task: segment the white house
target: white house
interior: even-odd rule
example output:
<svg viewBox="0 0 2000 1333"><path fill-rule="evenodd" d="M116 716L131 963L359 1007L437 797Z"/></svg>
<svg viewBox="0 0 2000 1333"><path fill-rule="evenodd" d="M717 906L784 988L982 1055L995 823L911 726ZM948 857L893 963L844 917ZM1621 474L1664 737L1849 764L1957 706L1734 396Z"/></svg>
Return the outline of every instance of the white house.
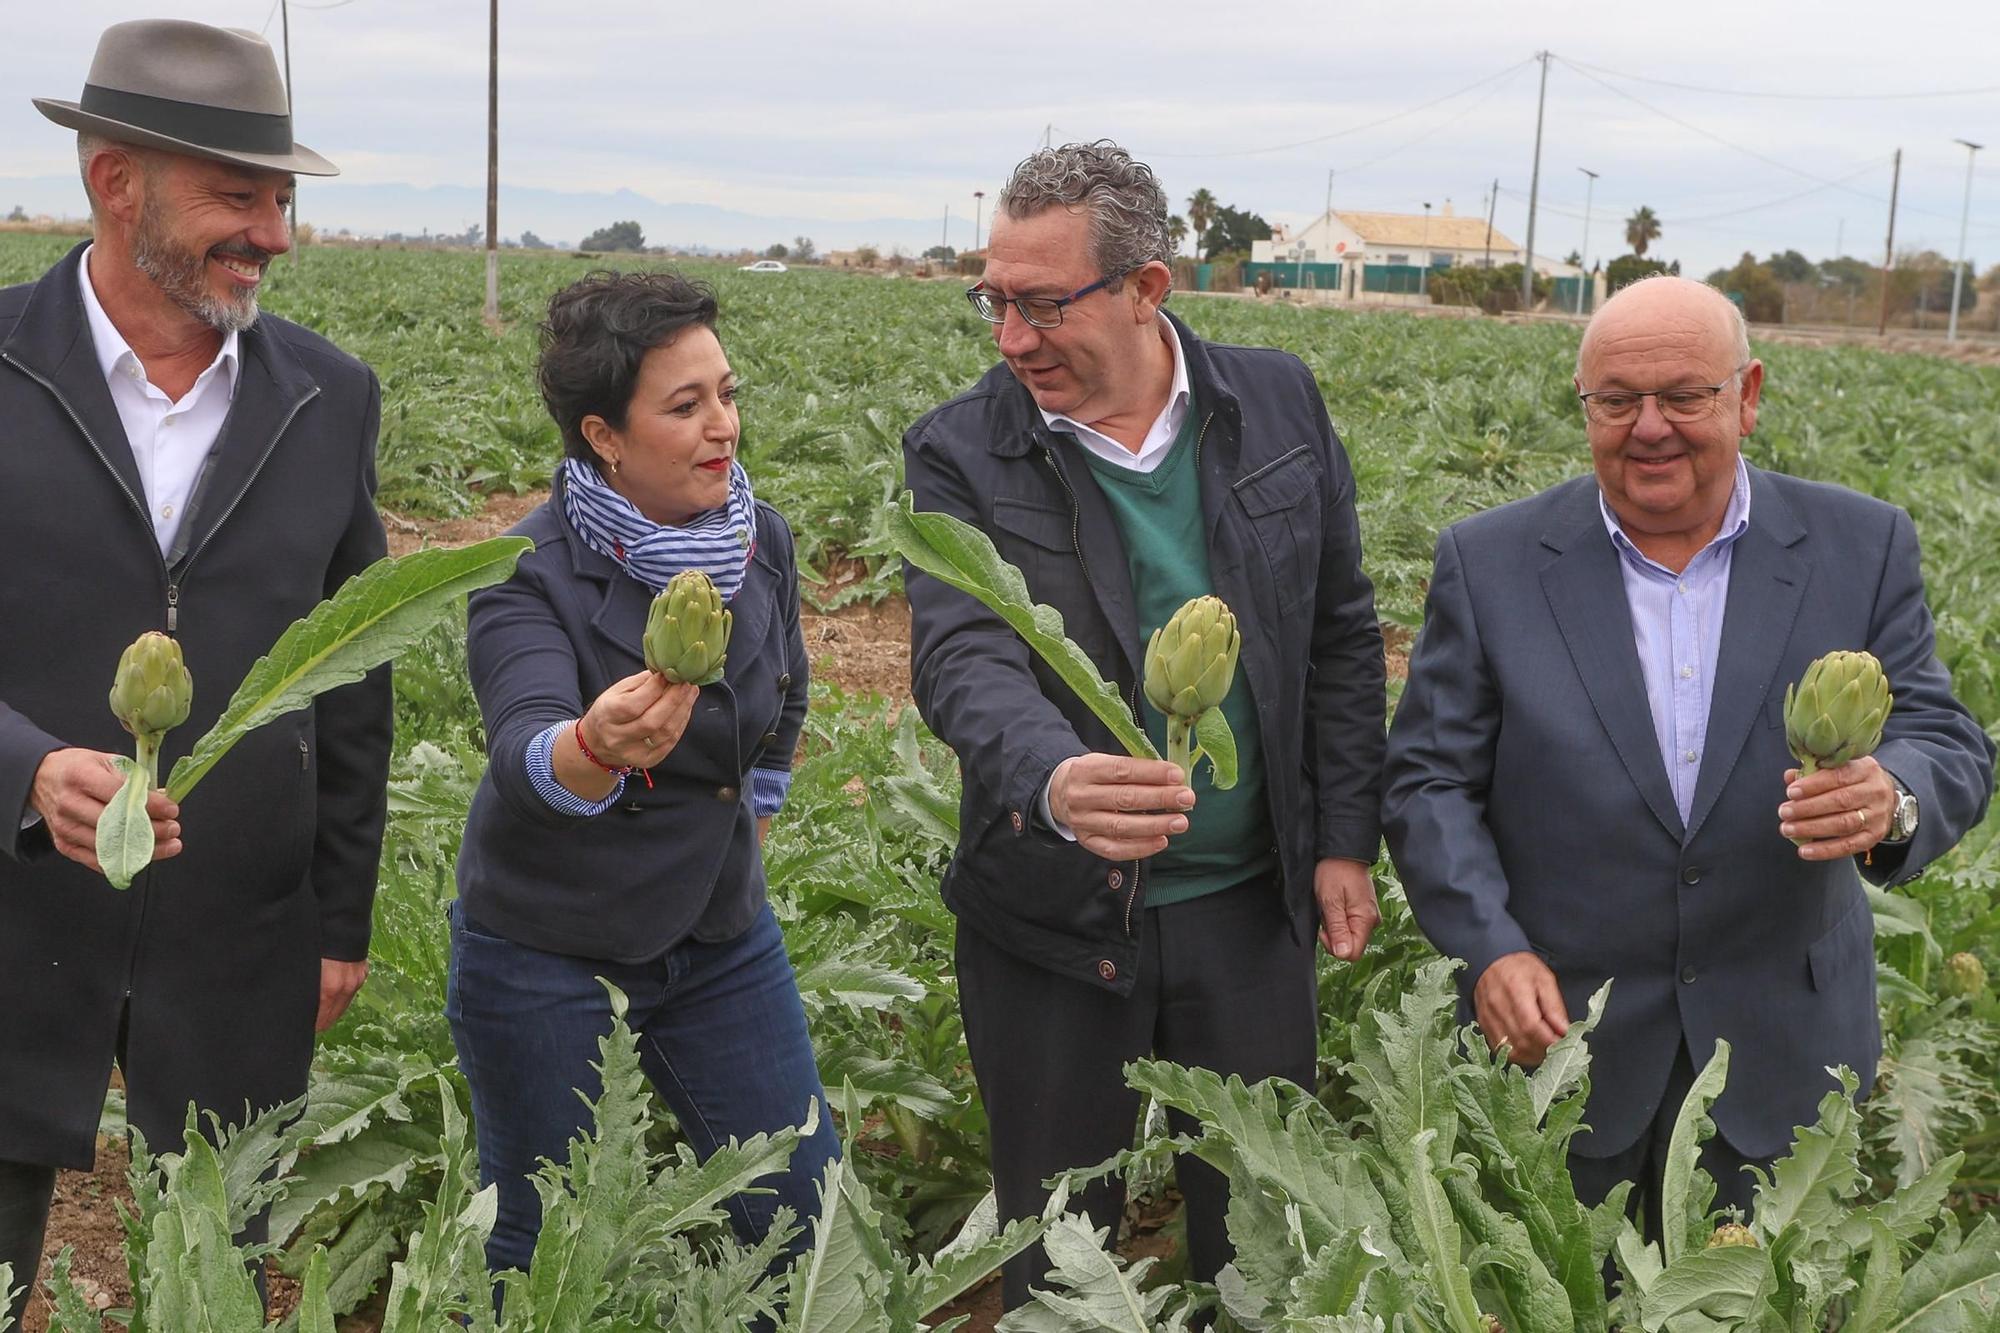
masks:
<svg viewBox="0 0 2000 1333"><path fill-rule="evenodd" d="M1276 226L1271 240L1254 242L1250 262L1268 264L1341 262L1433 268L1455 264L1520 263L1523 253L1519 244L1496 229L1490 230L1484 218L1459 217L1448 200L1436 214L1407 214L1337 210L1326 213L1295 232Z"/></svg>

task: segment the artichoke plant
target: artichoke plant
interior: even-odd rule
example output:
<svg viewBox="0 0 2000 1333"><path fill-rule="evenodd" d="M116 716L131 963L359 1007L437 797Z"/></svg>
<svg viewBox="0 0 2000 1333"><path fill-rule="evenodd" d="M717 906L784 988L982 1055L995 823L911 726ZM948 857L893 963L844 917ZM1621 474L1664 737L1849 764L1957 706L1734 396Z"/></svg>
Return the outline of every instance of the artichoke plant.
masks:
<svg viewBox="0 0 2000 1333"><path fill-rule="evenodd" d="M1760 1248L1760 1244L1756 1236L1748 1227L1736 1222L1725 1222L1716 1228L1706 1242L1705 1248L1712 1249L1730 1247L1741 1247Z"/></svg>
<svg viewBox="0 0 2000 1333"><path fill-rule="evenodd" d="M176 639L151 630L142 634L122 653L109 697L111 710L136 743L134 759L116 758L125 784L100 817L97 828L97 855L107 877L114 886L123 889L152 859L154 844L151 822L144 811L149 794L158 784L158 753L165 734L188 719L192 699L192 681Z"/></svg>
<svg viewBox="0 0 2000 1333"><path fill-rule="evenodd" d="M1880 662L1868 652L1833 651L1810 664L1796 687L1788 686L1785 704L1786 740L1804 775L1871 754L1879 744L1893 699Z"/></svg>
<svg viewBox="0 0 2000 1333"><path fill-rule="evenodd" d="M677 574L650 605L643 647L645 665L674 683L711 684L723 678L732 619L711 579L702 571L690 570Z"/></svg>
<svg viewBox="0 0 2000 1333"><path fill-rule="evenodd" d="M1977 999L1985 992L1988 978L1984 965L1976 955L1968 952L1958 952L1947 958L1944 966L1943 988L1947 996Z"/></svg>
<svg viewBox="0 0 2000 1333"><path fill-rule="evenodd" d="M1232 611L1217 597L1204 596L1189 600L1150 637L1144 660L1144 691L1149 702L1167 718L1167 758L1177 764L1190 782L1195 764L1203 755L1210 759L1212 783L1219 790L1235 785L1235 741L1220 706L1229 692L1242 643Z"/></svg>

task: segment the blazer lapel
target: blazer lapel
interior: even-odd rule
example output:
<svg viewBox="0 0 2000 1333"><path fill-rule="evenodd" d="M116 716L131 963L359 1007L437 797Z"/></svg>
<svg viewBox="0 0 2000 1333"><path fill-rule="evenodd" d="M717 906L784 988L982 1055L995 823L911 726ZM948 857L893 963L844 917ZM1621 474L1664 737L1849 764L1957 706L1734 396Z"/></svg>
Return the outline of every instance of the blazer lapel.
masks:
<svg viewBox="0 0 2000 1333"><path fill-rule="evenodd" d="M175 556L196 552L235 507L280 443L281 437L302 408L320 393L320 387L283 344L255 326L240 335L238 377L233 402L222 430L194 485L189 516L175 542Z"/></svg>
<svg viewBox="0 0 2000 1333"><path fill-rule="evenodd" d="M1705 751L1698 776L1689 825L1689 836L1698 831L1730 775L1768 701L1811 574L1810 564L1792 549L1807 534L1766 474L1753 467L1750 471L1752 502L1750 523L1733 549L1720 647L1706 731ZM1772 774L1772 802L1776 805L1779 774Z"/></svg>
<svg viewBox="0 0 2000 1333"><path fill-rule="evenodd" d="M1656 818L1678 841L1684 832L1652 723L1617 552L1604 528L1595 486L1586 477L1562 506L1543 543L1560 554L1540 571L1544 593L1592 706L1627 771Z"/></svg>
<svg viewBox="0 0 2000 1333"><path fill-rule="evenodd" d="M40 382L63 403L106 468L110 470L132 502L134 512L152 534L143 484L95 352L79 289L81 257L88 242L84 242L51 269L37 282L13 331L0 350L1 355Z"/></svg>

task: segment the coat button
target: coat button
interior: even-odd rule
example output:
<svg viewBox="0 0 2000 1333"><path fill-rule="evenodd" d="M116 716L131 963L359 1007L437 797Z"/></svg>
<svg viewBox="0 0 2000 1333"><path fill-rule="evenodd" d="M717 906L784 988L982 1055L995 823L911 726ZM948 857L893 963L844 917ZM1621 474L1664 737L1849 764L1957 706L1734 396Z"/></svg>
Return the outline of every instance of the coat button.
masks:
<svg viewBox="0 0 2000 1333"><path fill-rule="evenodd" d="M1021 833L1024 828L1024 821L1020 811L1012 811L1009 816L1012 829L1017 834Z"/></svg>
<svg viewBox="0 0 2000 1333"><path fill-rule="evenodd" d="M779 739L778 733L772 731L764 734L761 740L761 744L765 746L770 746L776 744Z"/></svg>
<svg viewBox="0 0 2000 1333"><path fill-rule="evenodd" d="M1683 884L1691 886L1698 884L1701 880L1703 871L1697 867L1686 867L1681 874L1681 880Z"/></svg>
<svg viewBox="0 0 2000 1333"><path fill-rule="evenodd" d="M1680 980L1685 984L1693 984L1697 978L1697 971L1693 966L1684 967L1680 975Z"/></svg>
<svg viewBox="0 0 2000 1333"><path fill-rule="evenodd" d="M781 690L790 688L793 678L790 673L783 673L778 679L778 686Z"/></svg>
<svg viewBox="0 0 2000 1333"><path fill-rule="evenodd" d="M1100 960L1097 966L1098 973L1104 981L1109 982L1115 980L1117 973L1116 965L1110 960Z"/></svg>
<svg viewBox="0 0 2000 1333"><path fill-rule="evenodd" d="M733 786L718 787L715 794L717 800L727 802L735 801L738 797L739 793L737 788Z"/></svg>
<svg viewBox="0 0 2000 1333"><path fill-rule="evenodd" d="M632 802L624 804L622 809L625 814L636 814L641 812L642 808L641 804L637 802Z"/></svg>
<svg viewBox="0 0 2000 1333"><path fill-rule="evenodd" d="M1110 889L1116 891L1122 888L1124 877L1121 869L1113 867L1108 873L1107 882Z"/></svg>

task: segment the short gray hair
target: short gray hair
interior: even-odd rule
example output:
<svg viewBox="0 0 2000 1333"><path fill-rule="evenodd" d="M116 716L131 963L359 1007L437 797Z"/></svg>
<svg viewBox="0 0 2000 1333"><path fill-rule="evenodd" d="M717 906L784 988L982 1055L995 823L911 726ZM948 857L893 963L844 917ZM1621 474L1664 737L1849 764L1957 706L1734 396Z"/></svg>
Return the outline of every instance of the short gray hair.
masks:
<svg viewBox="0 0 2000 1333"><path fill-rule="evenodd" d="M1734 363L1739 366L1747 365L1751 358L1748 323L1741 306L1720 290L1708 284L1666 272L1656 272L1645 275L1621 288L1613 296L1656 282L1680 283L1712 293L1716 301L1727 307L1731 321L1730 331L1733 343ZM1576 373L1581 374L1583 357L1590 329L1587 324L1584 337L1580 339L1577 352ZM1591 322L1596 322L1594 313Z"/></svg>
<svg viewBox="0 0 2000 1333"><path fill-rule="evenodd" d="M1152 261L1169 262L1171 251L1167 230L1168 200L1152 170L1109 139L1041 149L1016 165L995 206L1016 220L1030 218L1054 207L1088 209L1091 256L1101 274L1117 279Z"/></svg>
<svg viewBox="0 0 2000 1333"><path fill-rule="evenodd" d="M79 170L92 216L97 215L98 201L89 181L89 170L92 159L100 151L110 146L109 141L88 131L79 131L76 140L76 147Z"/></svg>

